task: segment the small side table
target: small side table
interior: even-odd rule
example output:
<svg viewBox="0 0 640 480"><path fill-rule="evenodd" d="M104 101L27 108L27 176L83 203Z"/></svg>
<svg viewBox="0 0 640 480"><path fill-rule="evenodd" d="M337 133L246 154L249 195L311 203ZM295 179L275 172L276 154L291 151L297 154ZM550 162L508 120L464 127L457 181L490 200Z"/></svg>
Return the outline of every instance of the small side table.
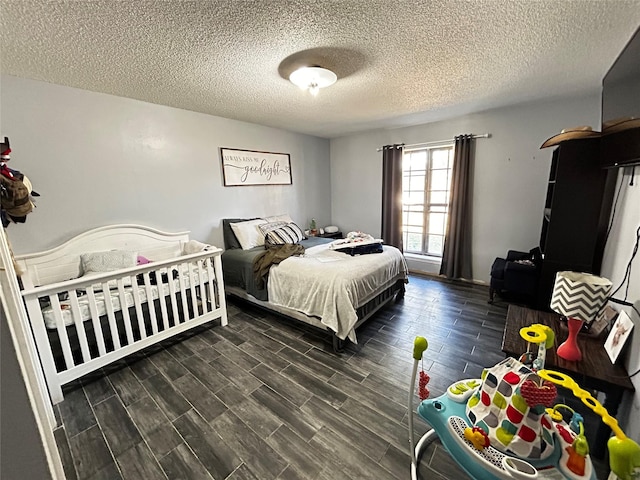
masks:
<svg viewBox="0 0 640 480"><path fill-rule="evenodd" d="M578 342L582 351L587 353L580 362L571 362L557 356L555 348L547 350L546 356L545 367L552 370L557 370L571 376L581 387L596 390L605 394L604 406L610 415L615 417L625 391L633 392L635 388L623 366L612 364L604 348L603 340L581 334L578 338ZM538 323L551 327L556 336L556 345L560 344L567 338L567 332L561 328L559 314L539 311L514 305L510 305L507 312L506 322L503 336L502 351L508 355L517 358L527 350L527 342L520 337L519 331L523 327ZM605 458L608 438L611 434L611 429L599 419L595 440L591 446L591 454L596 458L601 459Z"/></svg>

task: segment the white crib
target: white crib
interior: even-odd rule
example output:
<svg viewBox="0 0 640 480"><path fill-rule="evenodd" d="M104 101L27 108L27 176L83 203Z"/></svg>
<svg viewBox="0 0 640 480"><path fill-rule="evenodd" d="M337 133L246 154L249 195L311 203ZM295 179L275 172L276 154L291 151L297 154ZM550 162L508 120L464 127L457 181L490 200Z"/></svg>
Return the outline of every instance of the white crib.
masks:
<svg viewBox="0 0 640 480"><path fill-rule="evenodd" d="M22 294L52 401L58 403L63 400L62 386L76 379L137 351L207 322L218 319L221 326L228 325L221 262L221 249L212 246L194 253L187 253L204 246L189 240L188 232L168 233L137 225L112 225L88 231L51 250L17 256L16 260L21 270ZM150 259L151 263L82 277L80 254L112 250L129 251Z"/></svg>

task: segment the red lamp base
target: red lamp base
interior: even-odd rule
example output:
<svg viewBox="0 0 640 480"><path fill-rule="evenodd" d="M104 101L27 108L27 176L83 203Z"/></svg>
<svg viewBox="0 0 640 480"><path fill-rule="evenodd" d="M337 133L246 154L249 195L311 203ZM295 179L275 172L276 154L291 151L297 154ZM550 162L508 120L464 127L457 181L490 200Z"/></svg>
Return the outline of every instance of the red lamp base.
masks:
<svg viewBox="0 0 640 480"><path fill-rule="evenodd" d="M583 358L577 342L577 336L582 327L583 321L578 319L569 317L567 320L568 324L569 335L566 341L558 347L556 352L559 357L569 361L579 361Z"/></svg>

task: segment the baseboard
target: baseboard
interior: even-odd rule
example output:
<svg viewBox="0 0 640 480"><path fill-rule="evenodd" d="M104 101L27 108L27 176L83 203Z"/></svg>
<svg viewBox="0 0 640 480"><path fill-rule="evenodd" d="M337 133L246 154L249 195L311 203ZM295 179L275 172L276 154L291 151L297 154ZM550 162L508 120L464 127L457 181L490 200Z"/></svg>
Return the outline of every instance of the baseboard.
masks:
<svg viewBox="0 0 640 480"><path fill-rule="evenodd" d="M480 286L489 287L488 282L480 280L473 279L475 280L462 279L452 280L448 280L444 275L440 275L439 272L427 272L420 270L409 268L409 274L413 275L425 277L429 277L433 278L437 280L448 281L457 281L465 283L469 283Z"/></svg>

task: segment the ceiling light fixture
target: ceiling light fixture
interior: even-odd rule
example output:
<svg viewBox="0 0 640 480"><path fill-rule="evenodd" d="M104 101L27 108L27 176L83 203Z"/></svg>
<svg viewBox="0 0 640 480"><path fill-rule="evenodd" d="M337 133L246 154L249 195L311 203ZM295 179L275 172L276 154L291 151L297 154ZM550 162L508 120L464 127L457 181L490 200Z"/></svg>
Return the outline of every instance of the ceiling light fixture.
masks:
<svg viewBox="0 0 640 480"><path fill-rule="evenodd" d="M336 74L330 70L320 67L313 66L309 67L302 67L291 73L289 80L295 85L302 89L307 89L315 97L318 93L320 88L327 87L334 84L337 80Z"/></svg>

